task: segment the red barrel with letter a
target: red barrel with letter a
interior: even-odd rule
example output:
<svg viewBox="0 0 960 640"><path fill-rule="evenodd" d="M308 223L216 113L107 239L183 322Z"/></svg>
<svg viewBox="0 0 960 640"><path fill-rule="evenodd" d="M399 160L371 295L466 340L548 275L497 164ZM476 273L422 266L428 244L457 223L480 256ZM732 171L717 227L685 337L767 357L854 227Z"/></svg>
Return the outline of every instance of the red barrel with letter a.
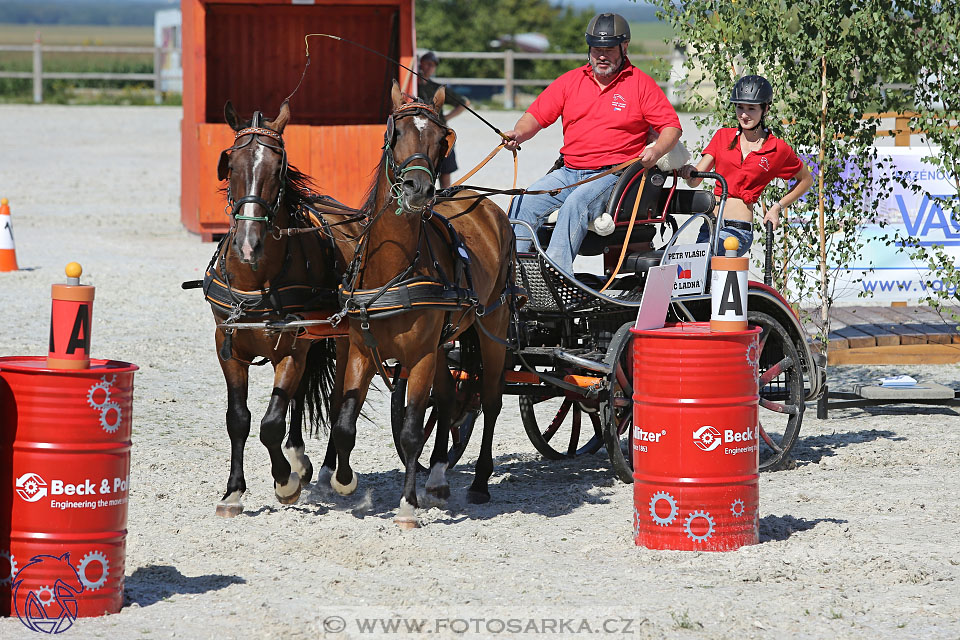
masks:
<svg viewBox="0 0 960 640"><path fill-rule="evenodd" d="M724 551L758 543L759 388L757 374L760 327L751 327L743 331L711 331L709 323L682 323L651 330L633 330L634 390L633 394L634 534L636 544L653 549Z"/></svg>
<svg viewBox="0 0 960 640"><path fill-rule="evenodd" d="M29 626L59 616L84 617L119 612L123 599L132 417L133 377L138 367L129 363L92 359L87 369L47 369L46 357L1 357L0 362L0 615L17 616Z"/></svg>

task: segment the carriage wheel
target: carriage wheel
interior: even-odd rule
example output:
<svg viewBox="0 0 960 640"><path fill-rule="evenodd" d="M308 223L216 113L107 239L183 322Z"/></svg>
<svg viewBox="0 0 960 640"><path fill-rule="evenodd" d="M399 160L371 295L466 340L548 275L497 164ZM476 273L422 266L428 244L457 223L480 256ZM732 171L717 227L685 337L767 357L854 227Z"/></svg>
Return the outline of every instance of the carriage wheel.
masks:
<svg viewBox="0 0 960 640"><path fill-rule="evenodd" d="M762 328L760 338L759 373L760 405L759 413L760 431L759 465L761 470L777 470L789 466L793 463L789 453L797 440L804 412L804 388L801 361L793 341L781 323L773 317L763 312L748 311L749 322Z"/></svg>
<svg viewBox="0 0 960 640"><path fill-rule="evenodd" d="M477 417L480 412L479 393L474 393L471 398L460 388L462 383L458 382L456 396L457 410L450 428L450 438L448 442L448 469L454 467L462 456L471 436ZM400 436L405 412L407 379L400 377L391 396L391 419L394 444L402 462L407 463L400 443ZM417 464L418 471L427 473L428 469L420 460L429 464L434 430L438 418L433 396L429 400L424 425L424 446Z"/></svg>
<svg viewBox="0 0 960 640"><path fill-rule="evenodd" d="M633 398L632 335L629 331L634 322L628 322L621 326L614 335L608 348L606 363L612 369L607 379L608 387L608 400L602 404L603 430L604 442L614 474L625 483L633 483L633 474L631 440L633 409Z"/></svg>
<svg viewBox="0 0 960 640"><path fill-rule="evenodd" d="M520 395L519 400L520 414L526 433L536 449L546 458L556 460L576 457L596 452L602 445L599 411L581 399L566 396L550 397L527 395ZM589 426L584 424L584 416L588 417Z"/></svg>

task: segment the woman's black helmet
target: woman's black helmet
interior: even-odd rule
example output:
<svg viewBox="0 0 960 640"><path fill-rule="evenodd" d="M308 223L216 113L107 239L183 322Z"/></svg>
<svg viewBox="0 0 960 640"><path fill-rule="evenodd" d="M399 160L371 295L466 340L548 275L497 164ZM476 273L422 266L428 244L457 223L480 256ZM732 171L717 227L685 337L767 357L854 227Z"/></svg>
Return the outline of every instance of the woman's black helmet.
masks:
<svg viewBox="0 0 960 640"><path fill-rule="evenodd" d="M733 87L730 98L730 103L749 104L771 104L773 99L773 89L771 85L764 77L757 75L748 75L739 79Z"/></svg>
<svg viewBox="0 0 960 640"><path fill-rule="evenodd" d="M587 45L591 47L613 47L621 44L626 41L630 40L630 29L626 20L621 15L610 13L603 13L595 16L588 25L585 35Z"/></svg>

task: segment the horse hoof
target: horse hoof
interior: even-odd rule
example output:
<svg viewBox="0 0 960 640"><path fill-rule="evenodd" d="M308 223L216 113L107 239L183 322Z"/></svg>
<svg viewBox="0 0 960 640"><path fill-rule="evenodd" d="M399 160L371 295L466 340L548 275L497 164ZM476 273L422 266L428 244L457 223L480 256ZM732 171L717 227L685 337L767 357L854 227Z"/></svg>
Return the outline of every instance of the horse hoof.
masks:
<svg viewBox="0 0 960 640"><path fill-rule="evenodd" d="M345 485L340 483L337 479L335 474L330 477L330 486L341 496L347 496L355 492L358 486L358 474L354 471L352 479L349 483Z"/></svg>
<svg viewBox="0 0 960 640"><path fill-rule="evenodd" d="M468 503L473 504L484 504L490 501L490 496L489 492L482 492L470 490L467 495L467 499Z"/></svg>
<svg viewBox="0 0 960 640"><path fill-rule="evenodd" d="M451 495L449 484L445 484L443 485L431 486L427 485L425 489L427 494L441 501L446 501Z"/></svg>
<svg viewBox="0 0 960 640"><path fill-rule="evenodd" d="M238 503L231 503L221 502L217 504L215 514L220 517L227 518L232 518L241 514L243 509L242 504Z"/></svg>
<svg viewBox="0 0 960 640"><path fill-rule="evenodd" d="M405 500L405 498L401 498L400 504L396 515L393 522L398 525L401 529L406 530L414 529L420 526L415 513L415 507Z"/></svg>
<svg viewBox="0 0 960 640"><path fill-rule="evenodd" d="M301 493L302 489L299 476L296 472L291 472L288 482L284 485L275 482L275 494L279 502L283 504L292 504L296 503Z"/></svg>
<svg viewBox="0 0 960 640"><path fill-rule="evenodd" d="M430 474L425 486L426 493L440 501L446 501L450 496L450 488L445 476L447 467L447 463L438 463L431 468Z"/></svg>
<svg viewBox="0 0 960 640"><path fill-rule="evenodd" d="M326 466L321 466L320 470L317 476L317 481L316 483L318 486L326 484L330 484L330 480L333 476L335 470L333 468Z"/></svg>
<svg viewBox="0 0 960 640"><path fill-rule="evenodd" d="M314 471L312 463L307 458L305 467L300 474L300 483L301 487L305 487L309 485L312 479Z"/></svg>
<svg viewBox="0 0 960 640"><path fill-rule="evenodd" d="M394 522L400 529L405 530L409 530L419 528L420 524L415 517L404 517L398 516L394 518Z"/></svg>

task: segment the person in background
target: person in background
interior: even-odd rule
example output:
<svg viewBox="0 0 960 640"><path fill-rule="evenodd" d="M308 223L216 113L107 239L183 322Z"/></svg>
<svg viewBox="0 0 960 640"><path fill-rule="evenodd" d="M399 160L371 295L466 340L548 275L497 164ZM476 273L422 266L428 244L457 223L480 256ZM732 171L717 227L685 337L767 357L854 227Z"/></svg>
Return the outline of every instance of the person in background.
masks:
<svg viewBox="0 0 960 640"><path fill-rule="evenodd" d="M764 188L776 178L797 181L785 196L768 208L762 222L771 221L774 229L778 228L782 211L799 198L809 189L813 181L811 174L791 147L771 133L764 121L773 99L773 88L765 78L757 75L747 75L738 80L731 92L730 102L734 104L737 123L737 128L721 128L714 135L696 166L686 165L681 169L681 175L692 188L698 186L703 180L690 178L692 171L715 171L726 179L729 191L724 211L723 227L718 231L720 247L726 237L735 236L740 244L738 255L745 255L753 241L753 206L759 199ZM705 222L701 227L697 242L707 242L709 238L709 227ZM713 192L719 199L721 187L718 181Z"/></svg>
<svg viewBox="0 0 960 640"><path fill-rule="evenodd" d="M439 60L434 51L429 51L420 58L419 67L420 76L418 90L418 97L427 102L431 102L441 85L430 80L437 68ZM445 114L438 114L445 123L465 110L465 106L470 106L470 101L453 91L450 87L446 87L445 94L445 104L453 106L452 110ZM440 188L448 188L451 183L451 174L458 169L455 152L452 148L449 153L441 163L439 171Z"/></svg>
<svg viewBox="0 0 960 640"><path fill-rule="evenodd" d="M547 86L511 130L503 133L509 140L504 147L513 150L561 117L563 129L562 165L531 185L529 190L555 190L592 177L622 162L636 158L648 169L677 144L681 134L680 120L663 92L651 77L631 64L627 56L630 33L628 22L619 14L603 13L591 19L585 34L589 62L564 74ZM530 223L535 228L539 227L550 213L559 207L559 215L546 253L550 260L569 273L591 221L602 214L618 176L611 174L571 189L564 189L555 195L547 194L516 198L509 217ZM527 228L515 224L518 252L530 251L531 242ZM648 147L648 133L651 127L660 135L657 141Z"/></svg>

